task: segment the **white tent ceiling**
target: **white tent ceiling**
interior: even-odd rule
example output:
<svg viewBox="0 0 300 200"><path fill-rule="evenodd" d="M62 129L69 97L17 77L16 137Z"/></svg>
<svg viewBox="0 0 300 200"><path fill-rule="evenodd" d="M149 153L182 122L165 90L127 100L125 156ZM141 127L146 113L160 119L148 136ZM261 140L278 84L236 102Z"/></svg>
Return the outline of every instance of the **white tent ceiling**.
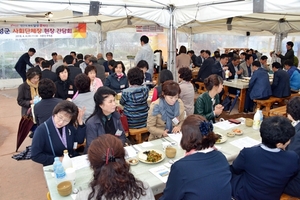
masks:
<svg viewBox="0 0 300 200"><path fill-rule="evenodd" d="M48 18L42 16L47 12L52 11L55 16L49 20L54 23L67 22L80 22L93 23L99 20L102 22L102 31L107 31L114 30L119 28L128 27L127 18L131 18L132 26L141 25L157 24L169 29L171 16L170 13L173 6L174 21L174 25L178 30L190 33L195 33L219 31L227 31L226 18L234 17L232 21L232 32L243 32L247 31L254 32L262 32L269 31L270 33L283 32L300 32L300 0L265 0L264 7L264 13L253 13L253 0L191 0L187 1L177 0L113 0L101 0L100 5L99 16L88 16L90 1L88 0L8 0L0 1L0 22L4 23L19 22L48 22ZM81 12L83 16L74 16L72 11ZM40 15L40 17L26 17L26 15ZM286 22L280 23L279 18L285 18Z"/></svg>

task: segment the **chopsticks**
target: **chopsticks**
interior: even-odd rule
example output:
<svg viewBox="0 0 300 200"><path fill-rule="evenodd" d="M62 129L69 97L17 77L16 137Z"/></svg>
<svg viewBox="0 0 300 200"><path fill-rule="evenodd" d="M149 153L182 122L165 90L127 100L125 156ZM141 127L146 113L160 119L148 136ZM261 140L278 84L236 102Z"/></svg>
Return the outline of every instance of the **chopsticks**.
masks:
<svg viewBox="0 0 300 200"><path fill-rule="evenodd" d="M163 138L170 143L172 143L172 142L164 137Z"/></svg>
<svg viewBox="0 0 300 200"><path fill-rule="evenodd" d="M139 150L132 145L129 146L133 146L132 147L138 154Z"/></svg>

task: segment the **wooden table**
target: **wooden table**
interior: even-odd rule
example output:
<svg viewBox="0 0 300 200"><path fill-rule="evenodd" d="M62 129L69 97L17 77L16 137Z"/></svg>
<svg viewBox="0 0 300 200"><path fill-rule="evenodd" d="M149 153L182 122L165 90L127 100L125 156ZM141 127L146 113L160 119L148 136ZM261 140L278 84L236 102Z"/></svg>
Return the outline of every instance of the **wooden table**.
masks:
<svg viewBox="0 0 300 200"><path fill-rule="evenodd" d="M225 98L228 93L228 88L230 87L240 89L239 103L238 110L239 112L243 112L244 108L245 101L246 95L246 91L249 86L249 82L245 82L241 80L243 79L239 79L235 82L234 80L225 81L223 82L224 90L223 99Z"/></svg>
<svg viewBox="0 0 300 200"><path fill-rule="evenodd" d="M149 185L153 191L154 195L162 193L164 189L166 184L164 183L150 172L149 169L159 166L164 165L169 162L170 159L166 157L162 162L155 164L147 164L140 162L138 165L130 167L130 170L136 178L142 181L146 181ZM240 151L240 149L229 142L231 142L242 138L246 136L261 142L259 131L257 130L253 130L252 127L246 127L243 123L237 127L243 131L243 135L231 138L227 138L227 142L220 144L215 145L220 148L220 152L224 154L230 164L235 159ZM55 178L53 178L49 170L54 169L52 165L43 167L45 177L50 194L52 199L58 200L62 199L71 200L72 196L62 197L57 193ZM78 170L76 170L76 181L75 188L80 188L84 189L88 188L88 185L92 178L92 171L89 167L85 167ZM153 146L145 148L140 144L136 145L138 147L143 150L149 149L153 149L162 150L162 145L163 139L158 139L150 142ZM185 152L186 151L182 150L179 144L174 146L177 150L176 156L173 160L179 159L183 157ZM224 135L232 129L223 130L215 126L214 131L220 133ZM173 141L169 136L167 140Z"/></svg>

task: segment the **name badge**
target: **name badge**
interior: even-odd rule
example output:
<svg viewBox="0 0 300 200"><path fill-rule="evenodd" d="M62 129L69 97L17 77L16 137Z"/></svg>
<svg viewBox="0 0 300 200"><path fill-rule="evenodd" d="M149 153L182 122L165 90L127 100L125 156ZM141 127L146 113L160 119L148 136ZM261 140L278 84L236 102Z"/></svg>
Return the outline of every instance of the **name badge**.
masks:
<svg viewBox="0 0 300 200"><path fill-rule="evenodd" d="M68 95L73 95L74 93L74 91L72 90L68 90Z"/></svg>
<svg viewBox="0 0 300 200"><path fill-rule="evenodd" d="M122 131L118 129L115 134L115 136L121 136L123 132Z"/></svg>
<svg viewBox="0 0 300 200"><path fill-rule="evenodd" d="M172 121L176 126L179 122L179 121L176 117L172 119Z"/></svg>
<svg viewBox="0 0 300 200"><path fill-rule="evenodd" d="M73 147L73 149L77 149L78 142L74 142Z"/></svg>
<svg viewBox="0 0 300 200"><path fill-rule="evenodd" d="M124 83L123 85L120 85L120 88L125 88L125 87Z"/></svg>

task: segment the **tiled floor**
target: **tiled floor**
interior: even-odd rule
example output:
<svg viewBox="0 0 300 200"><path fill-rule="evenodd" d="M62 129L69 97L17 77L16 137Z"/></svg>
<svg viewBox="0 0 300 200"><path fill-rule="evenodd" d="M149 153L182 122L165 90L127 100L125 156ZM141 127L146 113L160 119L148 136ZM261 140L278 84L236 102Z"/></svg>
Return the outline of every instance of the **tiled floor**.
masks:
<svg viewBox="0 0 300 200"><path fill-rule="evenodd" d="M45 181L42 170L42 165L35 163L31 160L17 161L10 157L15 153L18 124L21 116L21 112L16 100L17 94L17 89L13 89L11 90L0 90L0 181L0 199L7 200L41 200L46 199L46 194L48 190ZM22 151L31 144L31 138L27 138L18 150Z"/></svg>

